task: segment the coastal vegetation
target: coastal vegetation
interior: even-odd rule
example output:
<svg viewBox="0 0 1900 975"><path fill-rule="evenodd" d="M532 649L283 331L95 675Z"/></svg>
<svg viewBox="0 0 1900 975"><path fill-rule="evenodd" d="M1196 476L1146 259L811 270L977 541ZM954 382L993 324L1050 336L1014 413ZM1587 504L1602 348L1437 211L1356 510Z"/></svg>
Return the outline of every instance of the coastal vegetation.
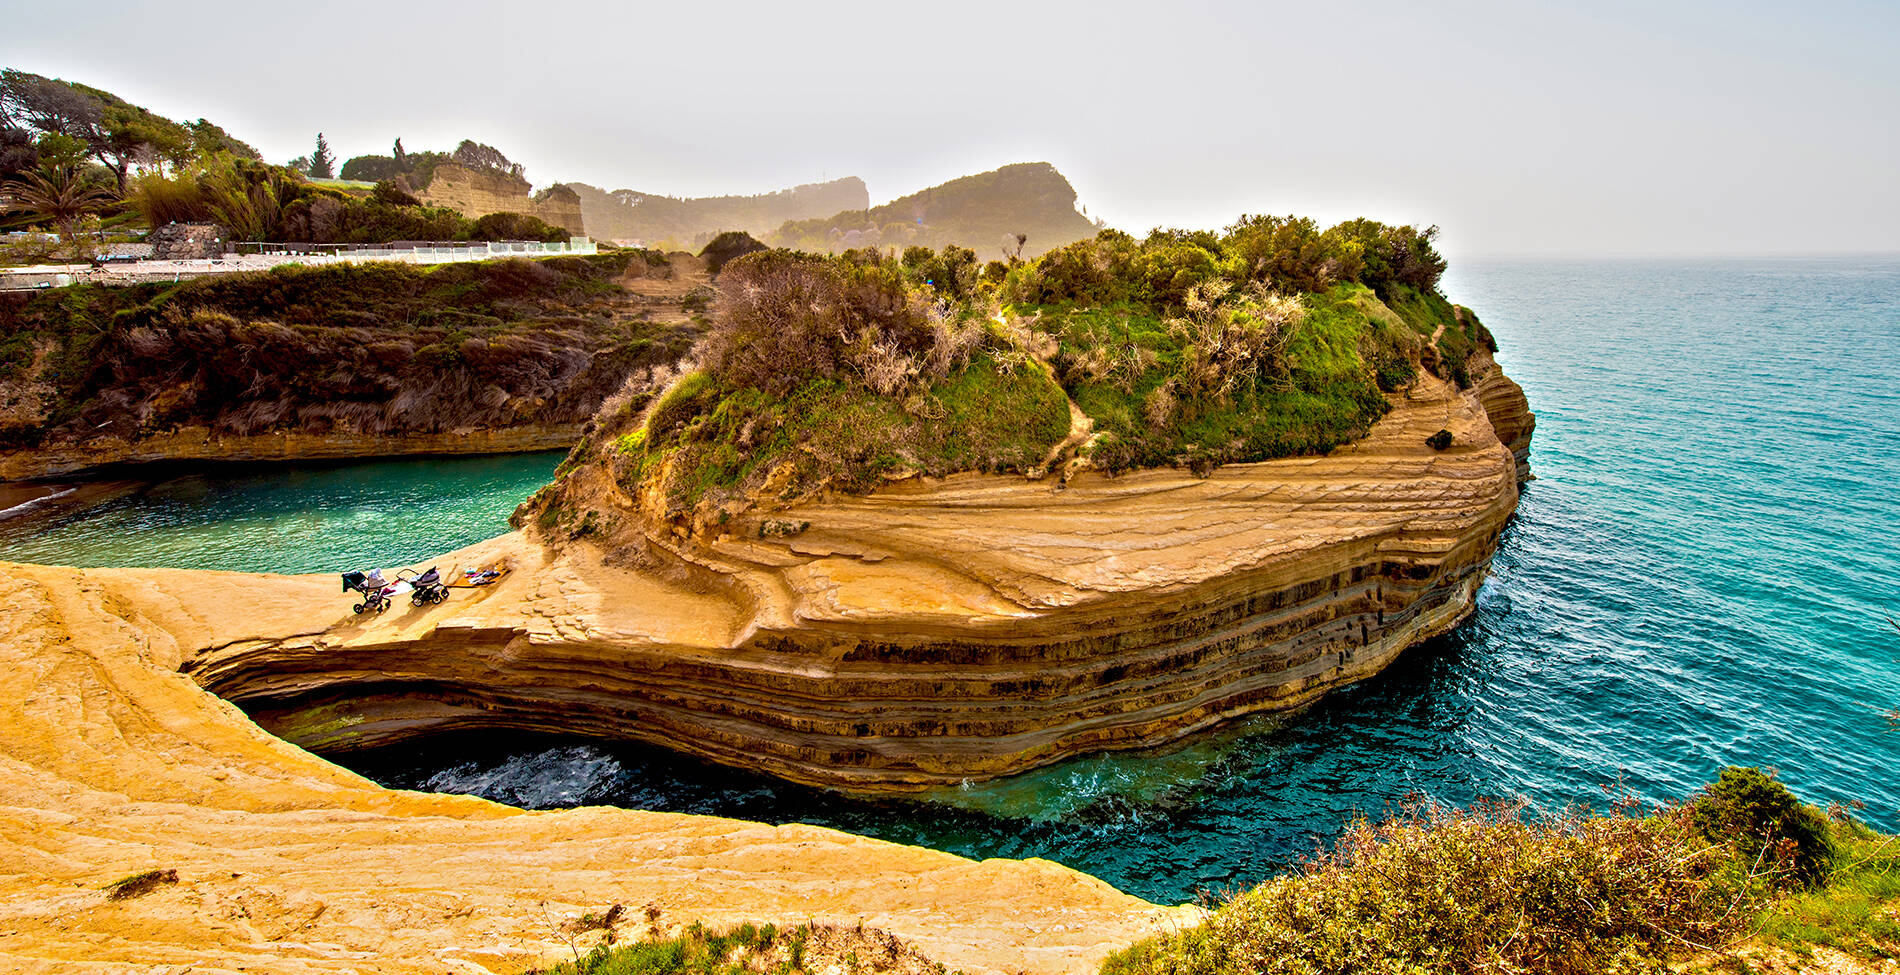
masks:
<svg viewBox="0 0 1900 975"><path fill-rule="evenodd" d="M504 212L473 219L451 208L426 205L414 195L444 162L521 176L521 167L493 148L466 140L452 152L404 153L398 140L393 157L356 157L343 164L343 181L376 174L374 186L327 179L333 164L328 144L319 133L314 153L283 166L265 163L257 151L208 120L175 123L101 89L11 69L0 70L0 231L46 226L59 234L60 248L22 248L15 263L58 257L83 260L102 236L140 226L152 230L171 222L219 224L235 239L320 244L400 241L566 240L570 233L530 215Z"/></svg>
<svg viewBox="0 0 1900 975"><path fill-rule="evenodd" d="M1732 767L1692 798L1644 812L1634 800L1620 799L1605 813L1575 811L1537 820L1515 805L1490 803L1459 811L1424 802L1377 824L1362 820L1291 874L1275 878L1230 899L1199 927L1141 942L1109 958L1103 975L1252 975L1368 972L1533 973L1661 972L1672 963L1727 954L1759 931L1763 946L1799 952L1819 943L1868 957L1889 957L1900 945L1893 909L1900 900L1900 851L1841 812L1832 818L1802 804L1767 772Z"/></svg>
<svg viewBox="0 0 1900 975"><path fill-rule="evenodd" d="M425 205L397 180L381 181L365 194L312 182L294 169L221 155L166 173L152 172L135 179L128 199L149 227L171 223L213 223L227 228L236 239L313 243L385 243L393 241L568 240L569 233L524 213L499 213L471 219L453 208Z"/></svg>
<svg viewBox="0 0 1900 975"><path fill-rule="evenodd" d="M1433 232L1360 220L1325 229L1299 218L1247 217L1220 233L1159 231L1142 240L1109 230L1029 260L981 262L971 248L859 250L828 256L780 250L724 256L711 328L689 373L627 391L563 469L590 455L603 459L624 492L645 497L670 517L767 493L785 501L826 489L864 491L892 478L974 471L1023 474L1181 466L1204 472L1223 464L1326 451L1361 437L1423 369L1468 386L1468 359L1493 343L1477 318L1436 291L1445 264L1432 246Z"/></svg>
<svg viewBox="0 0 1900 975"><path fill-rule="evenodd" d="M121 287L83 286L0 296L0 445L13 448L108 435L133 439L189 425L236 436L269 432L389 434L536 423L581 423L630 371L675 361L691 347L700 327L676 308L659 316L624 287L629 279L667 272L665 257L651 252L620 251L596 256L419 266L394 263L277 268L267 272Z"/></svg>
<svg viewBox="0 0 1900 975"><path fill-rule="evenodd" d="M615 945L611 918L618 912L618 905L604 914L588 914L562 927L575 958L539 971L535 975L813 975L836 972L888 975L945 975L945 966L931 961L908 944L878 929L809 923L787 928L745 923L718 932L697 921L674 935L663 934L657 926L658 907L647 907L648 934L630 943ZM576 939L602 931L602 940L582 955Z"/></svg>

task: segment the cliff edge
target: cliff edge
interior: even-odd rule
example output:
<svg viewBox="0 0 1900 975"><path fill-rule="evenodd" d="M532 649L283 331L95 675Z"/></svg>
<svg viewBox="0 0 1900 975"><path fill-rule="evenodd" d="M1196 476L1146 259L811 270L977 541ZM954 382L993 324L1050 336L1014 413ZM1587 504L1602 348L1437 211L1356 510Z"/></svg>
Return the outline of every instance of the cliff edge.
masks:
<svg viewBox="0 0 1900 975"><path fill-rule="evenodd" d="M1090 971L1115 947L1190 919L1191 911L1156 907L1046 860L981 862L805 826L772 827L724 819L595 808L533 814L472 798L388 791L271 736L178 673L187 657L238 640L274 640L315 627L348 633L353 624L329 577L280 577L167 570L85 570L8 564L0 576L0 759L0 968L25 974L176 966L204 971L442 973L508 972L569 957L562 924L617 903L629 906L622 936L642 934L641 904L660 907L663 925L744 922L867 924L909 940L935 959L972 973ZM113 883L149 871L171 871L135 897Z"/></svg>
<svg viewBox="0 0 1900 975"><path fill-rule="evenodd" d="M0 297L0 481L72 476L110 465L164 461L269 461L562 449L579 439L584 425L630 373L671 367L703 332L704 264L689 255L624 251L594 256L423 266L389 263L296 267L175 283L68 288Z"/></svg>

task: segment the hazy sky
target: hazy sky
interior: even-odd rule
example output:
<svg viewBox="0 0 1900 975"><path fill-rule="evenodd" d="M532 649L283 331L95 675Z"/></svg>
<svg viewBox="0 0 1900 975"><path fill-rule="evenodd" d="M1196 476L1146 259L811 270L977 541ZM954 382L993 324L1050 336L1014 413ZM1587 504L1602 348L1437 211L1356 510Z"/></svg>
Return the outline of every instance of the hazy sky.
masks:
<svg viewBox="0 0 1900 975"><path fill-rule="evenodd" d="M1527 254L1768 254L1900 251L1900 3L1861 3L1265 3L611 3L136 3L78 5L50 0L0 0L0 64L93 84L173 118L212 118L278 162L306 152L321 129L338 155L453 146L464 137L492 144L524 164L538 186L561 179L680 195L753 193L845 174L865 178L874 202L1013 161L1049 160L1072 180L1090 214L1137 233L1156 225L1218 228L1245 211L1441 224L1449 257Z"/></svg>

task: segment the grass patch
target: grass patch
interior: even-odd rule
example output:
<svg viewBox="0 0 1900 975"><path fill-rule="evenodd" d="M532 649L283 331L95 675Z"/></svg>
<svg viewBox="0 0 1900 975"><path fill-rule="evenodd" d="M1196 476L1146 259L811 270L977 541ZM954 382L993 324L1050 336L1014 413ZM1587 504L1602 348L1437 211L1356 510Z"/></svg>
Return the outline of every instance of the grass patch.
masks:
<svg viewBox="0 0 1900 975"><path fill-rule="evenodd" d="M784 489L790 496L823 486L862 491L901 471L941 475L963 470L1024 471L1038 463L1069 430L1068 402L1038 363L1005 365L992 356L979 354L966 366L899 401L834 378L809 379L782 396L749 386L724 387L702 372L681 379L649 410L645 424L617 439L617 477L630 491L663 469L669 507L682 511L709 497L717 499L755 491L778 467L790 463L793 476Z"/></svg>
<svg viewBox="0 0 1900 975"><path fill-rule="evenodd" d="M122 900L134 898L150 893L162 886L176 884L178 880L176 871L172 869L153 869L127 876L105 886L109 900Z"/></svg>
<svg viewBox="0 0 1900 975"><path fill-rule="evenodd" d="M1818 886L1783 899L1766 911L1761 919L1761 941L1800 953L1818 944L1866 959L1890 959L1900 957L1900 837L1879 834L1854 821L1836 820L1831 829L1834 867Z"/></svg>
<svg viewBox="0 0 1900 975"><path fill-rule="evenodd" d="M1091 457L1098 468L1113 471L1172 464L1204 469L1221 464L1325 452L1362 436L1388 410L1379 374L1368 361L1366 351L1406 364L1412 360L1397 343L1396 315L1379 304L1368 289L1354 285L1303 298L1304 313L1282 338L1282 369L1245 372L1221 394L1183 392L1182 372L1191 358L1190 335L1157 310L1127 303L1096 307L1038 306L1035 325L1060 343L1055 361L1064 386L1101 435ZM1367 308L1378 308L1387 321L1372 318Z"/></svg>
<svg viewBox="0 0 1900 975"><path fill-rule="evenodd" d="M676 936L664 937L653 931L639 941L615 946L611 938L574 960L537 970L533 975L811 975L839 973L913 975L944 975L944 966L931 962L900 940L876 929L807 924L789 928L746 923L717 932L696 922ZM649 909L649 919L657 915L657 909Z"/></svg>

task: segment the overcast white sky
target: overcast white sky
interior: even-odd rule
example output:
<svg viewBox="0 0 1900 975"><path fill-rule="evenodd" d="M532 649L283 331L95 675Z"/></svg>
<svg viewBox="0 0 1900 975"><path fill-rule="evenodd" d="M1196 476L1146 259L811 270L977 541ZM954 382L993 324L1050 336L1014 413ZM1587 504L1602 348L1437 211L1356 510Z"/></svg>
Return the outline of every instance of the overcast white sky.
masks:
<svg viewBox="0 0 1900 975"><path fill-rule="evenodd" d="M761 192L823 177L862 176L877 203L953 177L1019 161L1049 160L1071 179L1091 214L1138 234L1153 226L1220 227L1242 212L1299 213L1330 221L1356 216L1442 225L1447 256L1900 252L1900 5L1891 2L1591 3L942 3L564 3L78 3L0 0L0 64L96 85L173 118L211 118L279 162L306 152L321 129L338 155L450 147L464 137L492 144L524 164L538 186L561 179L685 196Z"/></svg>

